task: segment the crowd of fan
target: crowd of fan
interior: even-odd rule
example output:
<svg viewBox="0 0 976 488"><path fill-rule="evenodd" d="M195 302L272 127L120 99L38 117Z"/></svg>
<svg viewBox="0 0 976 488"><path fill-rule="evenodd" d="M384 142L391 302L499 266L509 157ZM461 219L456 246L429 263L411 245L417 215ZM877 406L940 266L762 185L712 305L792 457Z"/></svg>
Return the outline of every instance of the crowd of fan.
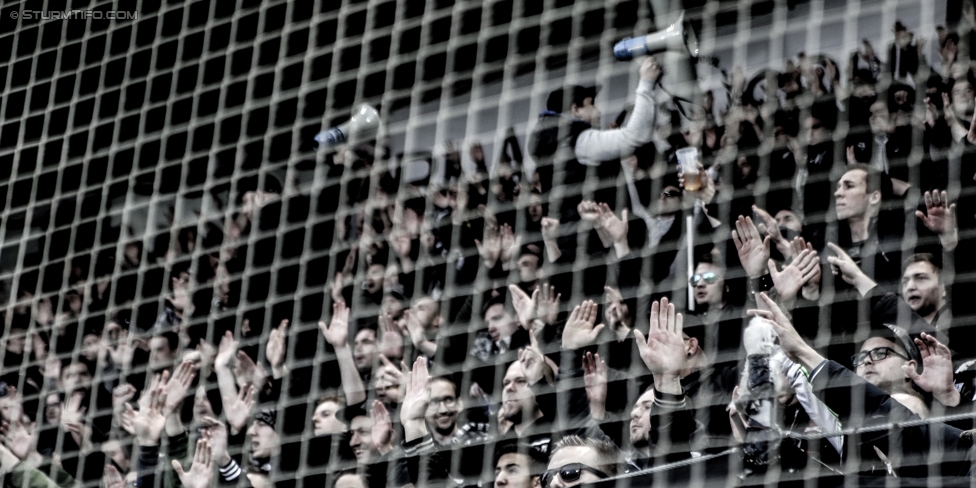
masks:
<svg viewBox="0 0 976 488"><path fill-rule="evenodd" d="M386 154L382 141L342 147L326 156L328 177L309 194L267 173L234 181L227 220L175 229L150 242L122 238L119 248L66 262L69 291L48 293L46 269L18 275L5 316L4 367L0 392L0 469L14 486L72 486L86 481L112 487L248 485L365 486L568 486L591 482L647 484L709 478L749 482L774 469L784 478L969 476L975 398L971 286L963 278L975 271L976 175L975 71L969 61L969 27L938 31L939 59L927 60L921 43L899 23L885 62L866 41L851 57L846 75L833 59L801 56L782 73L765 72L748 83L737 71L722 88L704 93L705 118L688 121L658 83L666 74L652 57L641 62L635 102L604 130L594 88L571 86L553 91L529 135L509 137L491 165L478 144L467 147L476 172L462 170L460 149L434 156ZM685 146L700 150L701 188L687 190L674 153ZM305 259L308 249L333 250Z"/></svg>

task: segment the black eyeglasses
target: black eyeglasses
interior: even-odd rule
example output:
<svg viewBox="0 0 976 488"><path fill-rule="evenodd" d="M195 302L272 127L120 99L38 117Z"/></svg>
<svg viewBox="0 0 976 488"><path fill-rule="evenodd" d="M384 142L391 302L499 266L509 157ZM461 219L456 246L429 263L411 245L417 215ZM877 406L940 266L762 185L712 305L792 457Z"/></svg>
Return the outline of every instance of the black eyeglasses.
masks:
<svg viewBox="0 0 976 488"><path fill-rule="evenodd" d="M886 359L890 353L906 360L911 359L897 352L891 348L887 347L880 347L867 351L861 352L851 357L852 363L854 367L860 366L869 355L872 361L878 361Z"/></svg>
<svg viewBox="0 0 976 488"><path fill-rule="evenodd" d="M596 475L602 479L609 478L608 474L595 468L579 463L572 463L559 468L545 471L541 476L540 481L543 488L548 488L557 475L564 481L571 483L579 480L583 471L587 471Z"/></svg>
<svg viewBox="0 0 976 488"><path fill-rule="evenodd" d="M692 286L696 286L703 281L707 284L715 284L718 280L718 275L713 272L705 272L707 273L695 274L690 278L689 282Z"/></svg>

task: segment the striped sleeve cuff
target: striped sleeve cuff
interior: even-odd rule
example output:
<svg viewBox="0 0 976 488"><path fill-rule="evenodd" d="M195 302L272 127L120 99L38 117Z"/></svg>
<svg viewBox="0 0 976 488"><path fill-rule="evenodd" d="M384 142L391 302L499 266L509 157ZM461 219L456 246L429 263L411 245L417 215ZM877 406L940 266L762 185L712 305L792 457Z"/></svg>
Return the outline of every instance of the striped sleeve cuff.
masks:
<svg viewBox="0 0 976 488"><path fill-rule="evenodd" d="M224 481L232 482L238 479L242 473L242 470L239 464L232 458L229 463L225 466L219 468L220 474Z"/></svg>
<svg viewBox="0 0 976 488"><path fill-rule="evenodd" d="M687 407L686 396L685 394L675 395L673 394L663 393L655 389L654 392L654 405L662 409L672 411L685 409Z"/></svg>

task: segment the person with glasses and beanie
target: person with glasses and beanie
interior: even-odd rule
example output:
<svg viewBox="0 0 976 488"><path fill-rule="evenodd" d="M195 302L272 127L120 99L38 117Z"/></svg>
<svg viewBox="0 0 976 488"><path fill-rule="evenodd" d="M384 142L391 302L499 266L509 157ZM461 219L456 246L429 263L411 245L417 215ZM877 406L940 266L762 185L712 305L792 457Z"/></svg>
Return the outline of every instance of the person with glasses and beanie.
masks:
<svg viewBox="0 0 976 488"><path fill-rule="evenodd" d="M939 399L952 387L952 362L930 346L932 336L923 333L913 340L902 328L892 325L873 330L851 362L856 366L856 374L836 361L828 360L801 337L779 305L763 292L758 298L763 310L754 309L748 312L772 321L780 346L788 358L805 369L813 393L836 415L844 429L857 428L859 432L847 436L844 441L846 466L852 467L862 476L889 476L923 478L930 475L965 476L971 468L972 437L953 427L941 422L921 423L917 414L896 398L920 399L925 393L914 394L915 387ZM933 464L929 453L940 452L938 462ZM913 407L919 402L905 401ZM924 345L924 354L917 346Z"/></svg>

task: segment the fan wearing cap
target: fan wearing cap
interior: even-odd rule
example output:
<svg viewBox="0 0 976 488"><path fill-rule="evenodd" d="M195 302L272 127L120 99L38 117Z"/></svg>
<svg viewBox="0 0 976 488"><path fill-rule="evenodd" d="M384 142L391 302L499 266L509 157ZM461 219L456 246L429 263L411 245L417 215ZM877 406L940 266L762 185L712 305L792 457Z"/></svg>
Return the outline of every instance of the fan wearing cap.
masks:
<svg viewBox="0 0 976 488"><path fill-rule="evenodd" d="M922 418L930 416L930 403L928 395L945 407L955 407L962 403L961 395L954 385L950 350L934 337L935 331L931 327L925 328L926 332L910 334L899 326L885 324L884 328L877 329L862 345L859 353L851 359L857 375L884 391Z"/></svg>
<svg viewBox="0 0 976 488"><path fill-rule="evenodd" d="M270 473L280 449L280 442L278 434L275 428L277 420L277 411L273 409L264 409L255 414L250 425L247 430L247 436L250 442L249 458L251 466L256 473L266 475Z"/></svg>
<svg viewBox="0 0 976 488"><path fill-rule="evenodd" d="M920 395L915 394L912 384L930 392L939 400L953 388L951 360L942 361L938 342L927 334L922 334L914 342L902 328L891 325L873 330L852 361L857 370L856 374L835 361L828 360L804 341L780 307L763 292L758 299L768 311L753 310L749 311L773 321L780 345L787 357L806 369L813 393L836 415L844 427L888 426L888 428L862 431L847 440L860 454L862 472L888 473L892 470L900 477L926 476L930 468L929 451L938 448L942 454L942 475L963 474L970 469L969 452L972 440L961 435L962 431L940 422L919 425L913 424L890 427L919 417L909 408L896 400L899 396L912 408L918 408ZM925 345L926 358L911 343ZM925 367L920 371L916 370L924 361ZM892 453L901 455L896 460Z"/></svg>

